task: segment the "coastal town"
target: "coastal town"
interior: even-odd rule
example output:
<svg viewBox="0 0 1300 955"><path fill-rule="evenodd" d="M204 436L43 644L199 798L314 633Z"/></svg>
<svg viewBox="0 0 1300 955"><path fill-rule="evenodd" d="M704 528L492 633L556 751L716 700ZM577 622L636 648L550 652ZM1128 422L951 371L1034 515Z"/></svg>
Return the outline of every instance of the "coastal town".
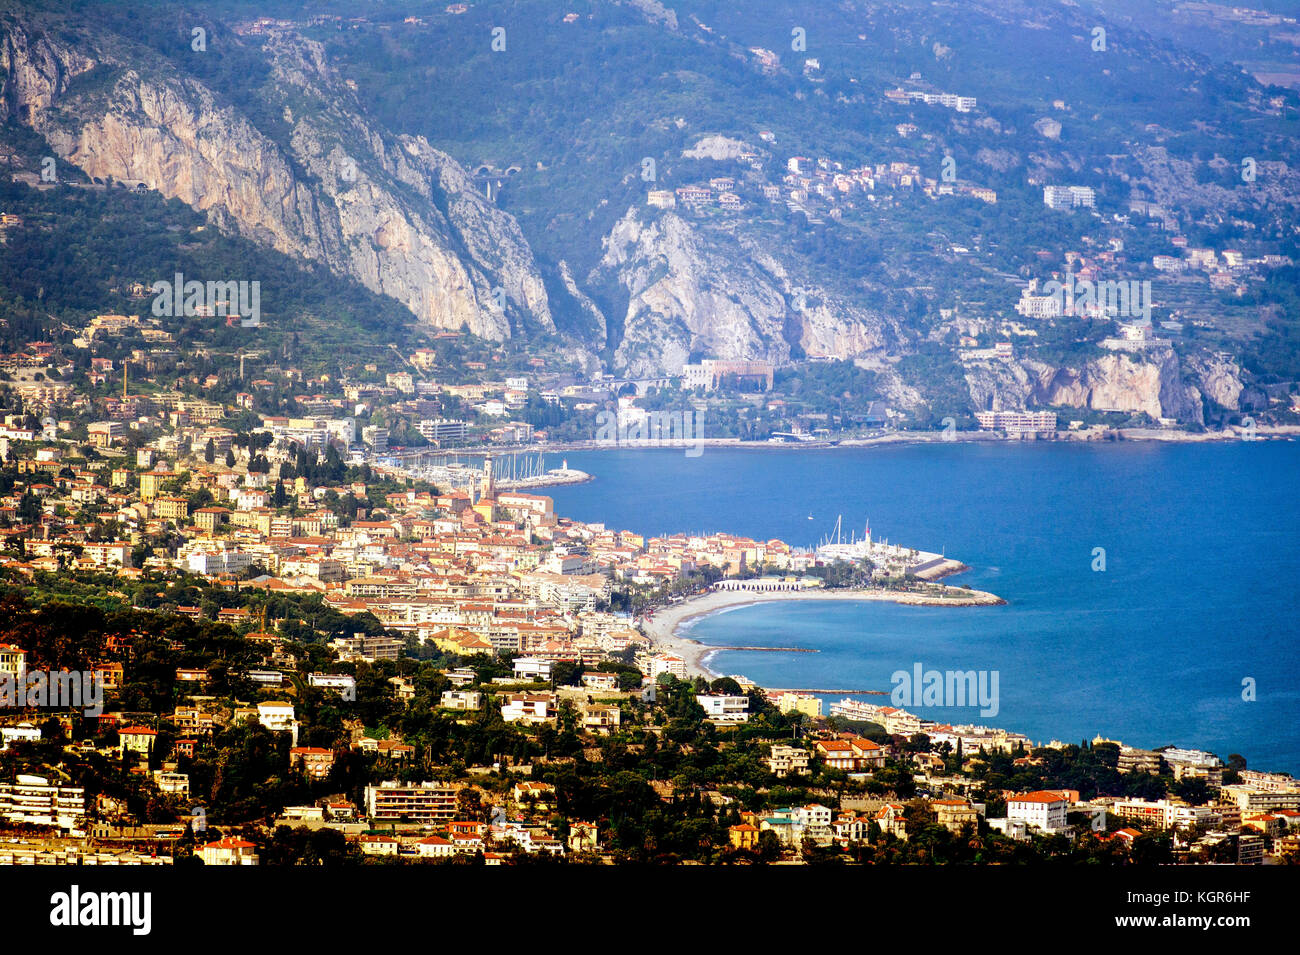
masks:
<svg viewBox="0 0 1300 955"><path fill-rule="evenodd" d="M289 932L424 910L432 866L907 866L935 882L888 896L894 921L944 904L1009 913L1020 932L1059 937L1070 898L1093 920L1159 898L1161 876L1228 887L1300 861L1300 771L1293 738L1292 489L1300 415L1297 255L1294 32L1196 36L1205 17L1294 31L1295 19L1182 3L1171 27L1082 5L758 4L762 11L662 4L419 4L154 6L119 4L17 5L5 12L0 191L0 866L127 866L102 894L78 868L50 893L30 869L10 870L56 926L152 930L173 946L198 910L270 878ZM317 916L344 867L370 878L360 916ZM205 867L247 866L237 889L195 886ZM1065 870L1095 878L1089 890L1061 882Z"/></svg>
<svg viewBox="0 0 1300 955"><path fill-rule="evenodd" d="M361 861L517 863L541 858L586 861L870 862L977 852L984 859L1082 854L1110 861L1294 861L1300 838L1300 789L1290 777L1247 770L1241 760L1185 750L1146 751L1100 737L1080 746L977 725L950 725L848 696L828 709L816 691L769 689L708 670L706 648L677 633L683 619L740 602L776 599L876 599L964 607L1001 603L997 596L936 581L965 567L948 557L843 533L810 550L722 533L650 537L557 516L551 497L499 487L490 455L463 488L432 487L397 465L347 464L355 435L336 419L267 417L244 434L190 422L176 409L165 434L127 451L118 428L93 429L87 443L60 437L58 422L39 432L10 416L0 513L6 619L0 637L1 820L9 834L0 862L239 865Z"/></svg>

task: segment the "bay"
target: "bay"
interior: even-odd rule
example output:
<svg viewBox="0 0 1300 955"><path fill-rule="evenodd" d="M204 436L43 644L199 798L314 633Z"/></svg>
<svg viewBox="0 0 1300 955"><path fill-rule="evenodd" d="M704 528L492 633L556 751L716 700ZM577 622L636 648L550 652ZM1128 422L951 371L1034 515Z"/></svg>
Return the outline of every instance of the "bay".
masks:
<svg viewBox="0 0 1300 955"><path fill-rule="evenodd" d="M817 654L720 652L709 663L718 672L743 674L766 686L891 689L891 673L913 668L999 671L999 714L985 719L974 709L907 707L925 718L1003 726L1040 741L1089 739L1098 734L1144 748L1171 743L1246 756L1251 767L1300 773L1300 634L1294 600L1300 560L1296 474L1300 474L1300 444L1283 441L1200 444L932 444L853 449L708 449L693 459L676 449L568 453L569 464L596 476L587 484L549 489L559 514L648 534L719 530L810 547L832 531L837 515L860 535L869 518L873 536L958 558L972 569L946 582L994 591L1009 603L995 608L917 608L875 603L817 601L762 604L698 618L690 635L704 643L814 647ZM1255 700L1243 699L1245 680L1254 680Z"/></svg>

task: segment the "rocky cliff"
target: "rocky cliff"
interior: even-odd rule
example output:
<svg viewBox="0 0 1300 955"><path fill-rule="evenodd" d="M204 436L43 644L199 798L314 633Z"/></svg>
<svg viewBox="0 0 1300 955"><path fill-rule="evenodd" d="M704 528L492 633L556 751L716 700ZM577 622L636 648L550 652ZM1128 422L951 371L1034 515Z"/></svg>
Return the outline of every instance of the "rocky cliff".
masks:
<svg viewBox="0 0 1300 955"><path fill-rule="evenodd" d="M973 407L1015 410L1047 406L1146 414L1153 418L1173 418L1186 423L1205 424L1203 395L1232 411L1250 408L1257 395L1242 384L1240 369L1232 362L1209 356L1181 357L1170 347L1131 351L1116 351L1077 365L1056 366L1032 360L1007 361L985 360L966 362L965 375Z"/></svg>
<svg viewBox="0 0 1300 955"><path fill-rule="evenodd" d="M821 288L796 281L786 264L745 235L704 234L699 226L672 212L652 213L632 207L604 240L604 256L588 282L605 284L612 277L628 294L626 313L613 323L621 324L621 336L614 358L615 366L633 375L677 374L692 352L723 359L761 359L781 363L789 360L795 345L807 355L853 358L878 352L897 337L897 329L886 319L852 305Z"/></svg>
<svg viewBox="0 0 1300 955"><path fill-rule="evenodd" d="M0 119L21 122L40 132L58 155L94 177L138 182L207 213L215 223L288 254L316 260L404 303L421 322L440 328L467 328L495 341L528 329L554 330L541 273L514 219L479 196L466 169L422 139L390 136L368 124L350 91L333 76L318 45L296 37L270 39L264 49L273 66L272 94L280 98L288 134L275 141L203 85L160 66L147 71L128 66L118 37L110 45L85 36L70 43L11 20L0 26ZM108 83L77 83L86 74L111 77ZM156 55L129 55L132 64L157 62Z"/></svg>

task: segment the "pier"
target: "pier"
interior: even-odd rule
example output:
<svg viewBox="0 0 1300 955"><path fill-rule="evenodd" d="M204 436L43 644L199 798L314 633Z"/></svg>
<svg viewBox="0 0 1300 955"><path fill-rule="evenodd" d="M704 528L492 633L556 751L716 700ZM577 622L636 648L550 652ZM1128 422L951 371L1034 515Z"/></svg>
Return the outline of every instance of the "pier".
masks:
<svg viewBox="0 0 1300 955"><path fill-rule="evenodd" d="M715 650L738 651L779 652L816 653L821 652L816 649L792 647L748 646L722 646L706 645L710 652Z"/></svg>
<svg viewBox="0 0 1300 955"><path fill-rule="evenodd" d="M796 688L770 688L763 688L767 694L784 693L862 695L868 695L889 696L891 691L855 689Z"/></svg>

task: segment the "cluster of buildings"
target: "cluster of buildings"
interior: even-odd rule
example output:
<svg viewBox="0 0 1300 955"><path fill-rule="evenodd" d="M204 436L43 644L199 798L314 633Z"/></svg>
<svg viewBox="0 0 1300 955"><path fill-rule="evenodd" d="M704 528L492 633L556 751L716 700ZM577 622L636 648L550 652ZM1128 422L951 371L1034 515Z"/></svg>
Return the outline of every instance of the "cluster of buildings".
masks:
<svg viewBox="0 0 1300 955"><path fill-rule="evenodd" d="M872 164L846 169L842 163L824 157L814 158L795 156L787 160L787 172L783 179L787 204L793 209L804 210L810 199L817 198L829 205L832 218L839 218L841 212L837 204L855 194L861 194L870 202L878 201L878 193L904 192L918 190L932 199L944 196L968 196L992 204L997 202L996 190L952 178L942 177L937 179L924 176L918 165L900 161Z"/></svg>
<svg viewBox="0 0 1300 955"><path fill-rule="evenodd" d="M945 92L929 92L896 88L885 92L884 97L888 101L902 105L919 102L928 105L939 105L963 113L973 112L977 107L977 98Z"/></svg>
<svg viewBox="0 0 1300 955"><path fill-rule="evenodd" d="M756 151L746 147L736 157L749 168L743 180L728 175L674 189L653 189L647 192L647 205L657 208L709 208L740 209L745 203L742 193L772 203L784 201L791 211L815 214L814 204L820 204L833 219L841 218L845 207L851 208L853 196L859 194L872 203L891 193L919 191L931 199L947 196L965 196L996 205L997 192L988 187L960 180L945 170L939 178L926 177L916 164L900 161L885 162L848 168L841 162L825 157L792 156L787 158L780 184L767 181L762 160ZM912 93L914 99L947 105L964 113L974 109L975 98L941 94Z"/></svg>
<svg viewBox="0 0 1300 955"><path fill-rule="evenodd" d="M772 362L757 360L731 360L705 359L695 364L684 364L682 371L682 387L689 390L698 389L709 391L716 389L722 382L730 380L753 385L769 392L773 387L775 367Z"/></svg>
<svg viewBox="0 0 1300 955"><path fill-rule="evenodd" d="M1262 863L1267 843L1279 854L1300 851L1300 783L1288 776L1241 770L1239 784L1213 787L1211 800L1196 806L1176 797L1148 799L1109 796L1081 799L1078 791L1066 789L997 792L1005 807L1003 815L991 816L985 803L973 801L960 793L972 785L967 777L940 775L943 761L932 753L944 743L962 742L966 761L980 752L1019 752L1026 739L981 727L947 727L925 722L920 730L931 738L932 751L911 756L918 784L949 793L923 796L919 802L934 822L956 833L983 820L992 830L1018 840L1040 835L1075 836L1082 831L1129 845L1146 831L1170 834L1177 854L1219 847L1237 864ZM732 845L755 850L763 833L770 830L783 847L799 847L806 838L821 846L848 846L870 840L873 826L906 841L906 807L883 798L844 797L837 812L817 803L762 813L742 813L742 823L731 828ZM846 733L811 740L811 747L773 743L766 761L770 772L781 777L806 774L811 756L861 779L896 754L891 749ZM1162 760L1173 769L1176 781L1192 776L1210 781L1221 777L1222 765L1212 754L1175 748L1149 753L1121 745L1121 773L1156 772ZM873 709L877 723L907 715L891 708L865 705L853 709L856 719ZM914 728L908 723L895 723L891 735ZM1016 764L1033 765L1034 757L1021 754ZM832 711L843 716L843 704L835 704Z"/></svg>
<svg viewBox="0 0 1300 955"><path fill-rule="evenodd" d="M1170 241L1179 254L1164 254L1153 256L1150 264L1154 270L1169 278L1189 278L1194 274L1201 275L1210 288L1219 291L1233 291L1240 295L1245 289L1245 282L1251 279L1260 279L1266 270L1290 266L1293 261L1290 256L1276 254L1248 255L1240 249L1230 248L1220 250L1204 247L1191 247L1184 235L1174 235Z"/></svg>
<svg viewBox="0 0 1300 955"><path fill-rule="evenodd" d="M890 735L912 736L922 732L931 739L934 749L948 743L954 752L977 753L982 749L988 752L1011 753L1022 747L1028 748L1033 745L1025 735L996 728L974 725L951 725L923 719L901 708L846 698L830 705L830 715L856 721L872 722L883 726Z"/></svg>

